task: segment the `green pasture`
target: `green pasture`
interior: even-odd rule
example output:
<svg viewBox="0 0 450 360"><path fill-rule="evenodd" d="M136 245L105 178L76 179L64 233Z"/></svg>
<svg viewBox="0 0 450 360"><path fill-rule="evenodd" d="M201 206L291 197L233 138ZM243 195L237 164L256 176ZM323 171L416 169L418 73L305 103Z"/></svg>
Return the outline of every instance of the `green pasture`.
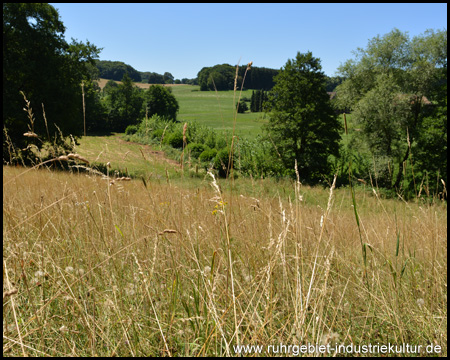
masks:
<svg viewBox="0 0 450 360"><path fill-rule="evenodd" d="M247 138L253 138L262 133L262 125L268 123L268 116L263 113L255 113L247 112L243 114L236 114L235 105L239 97L239 91L217 91L201 91L199 86L186 85L172 86L173 93L176 97L180 107L178 117L178 121L196 121L200 124L208 126L220 131L227 131L232 132L235 122L235 133L240 136L244 136ZM252 90L246 90L241 92L241 98L246 97L251 99Z"/></svg>

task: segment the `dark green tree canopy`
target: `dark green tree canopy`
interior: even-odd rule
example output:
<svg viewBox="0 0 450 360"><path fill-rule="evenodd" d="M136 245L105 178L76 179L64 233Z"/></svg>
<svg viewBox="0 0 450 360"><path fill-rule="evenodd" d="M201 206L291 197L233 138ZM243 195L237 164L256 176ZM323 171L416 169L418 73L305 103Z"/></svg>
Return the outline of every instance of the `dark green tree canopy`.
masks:
<svg viewBox="0 0 450 360"><path fill-rule="evenodd" d="M96 60L96 65L99 71L99 77L113 80L120 81L126 73L127 73L130 78L135 82L141 82L142 80L141 73L135 69L131 66L120 61L104 61Z"/></svg>
<svg viewBox="0 0 450 360"><path fill-rule="evenodd" d="M4 124L13 143L18 147L24 147L26 142L22 134L28 130L29 121L24 110L24 99L20 91L23 91L30 103L35 115L34 132L42 134L46 133L42 110L42 103L44 106L49 130L52 135L57 129L54 124L58 126L65 135L71 134L75 136L83 132L83 122L81 86L81 81L90 82L92 74L92 66L88 67L88 63L92 64L101 50L88 42L86 44L73 40L69 45L64 38L65 29L57 11L53 6L43 3L8 3L3 5L3 116Z"/></svg>
<svg viewBox="0 0 450 360"><path fill-rule="evenodd" d="M311 52L303 54L299 52L295 59L289 60L274 79L276 84L270 93L266 111L270 111L270 119L267 129L270 136L277 147L278 154L282 157L283 164L288 173L294 174L295 159L297 162L300 176L303 181L314 183L329 175L330 169L329 155L338 156L341 126L330 103L329 96L326 91L326 78L321 69L320 60L312 56Z"/></svg>
<svg viewBox="0 0 450 360"><path fill-rule="evenodd" d="M137 125L143 116L143 94L142 90L135 86L130 77L125 73L120 84L113 85L111 81L107 83L108 87L105 93L107 95L106 100L108 115L108 126L110 131L123 132L130 125Z"/></svg>
<svg viewBox="0 0 450 360"><path fill-rule="evenodd" d="M169 72L165 72L163 76L164 83L169 84L173 84L174 82L174 76Z"/></svg>
<svg viewBox="0 0 450 360"><path fill-rule="evenodd" d="M198 83L200 86L200 90L214 90L214 83L215 83L217 90L234 90L234 82L236 75L236 67L228 64L222 64L211 67L203 67L198 74ZM279 70L272 69L261 67L252 67L248 72L245 78L244 88L249 89L263 89L270 90L274 85L274 77L278 74ZM238 67L238 77L236 85L240 88L244 79L245 72L247 68L247 65L243 65Z"/></svg>
<svg viewBox="0 0 450 360"><path fill-rule="evenodd" d="M145 93L145 103L147 107L149 117L155 114L166 118L171 120L176 121L176 116L179 109L178 103L174 95L171 93L170 88L159 85L152 85Z"/></svg>
<svg viewBox="0 0 450 360"><path fill-rule="evenodd" d="M146 81L150 84L165 84L164 76L160 74L154 72L150 72L148 76L148 81Z"/></svg>

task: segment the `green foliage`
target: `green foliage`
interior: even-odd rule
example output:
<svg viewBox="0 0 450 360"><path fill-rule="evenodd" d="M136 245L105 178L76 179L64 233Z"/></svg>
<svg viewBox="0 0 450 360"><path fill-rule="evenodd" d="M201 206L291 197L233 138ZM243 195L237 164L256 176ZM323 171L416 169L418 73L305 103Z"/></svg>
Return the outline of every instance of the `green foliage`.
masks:
<svg viewBox="0 0 450 360"><path fill-rule="evenodd" d="M144 102L142 90L135 86L129 76L125 74L122 80L122 83L117 86L110 86L106 92L107 96L105 100L108 113L108 126L110 131L124 132L128 125L137 125L142 117L143 115L143 102Z"/></svg>
<svg viewBox="0 0 450 360"><path fill-rule="evenodd" d="M199 160L203 163L207 163L214 159L216 157L217 153L217 149L213 148L206 148L199 156Z"/></svg>
<svg viewBox="0 0 450 360"><path fill-rule="evenodd" d="M195 158L199 158L200 155L205 151L210 149L209 147L203 144L195 143L191 143L187 145L185 149L185 152L190 154L191 157Z"/></svg>
<svg viewBox="0 0 450 360"><path fill-rule="evenodd" d="M234 88L235 68L228 64L223 64L221 65L216 65L212 67L206 67L202 68L198 74L198 81L200 86L200 90L229 90Z"/></svg>
<svg viewBox="0 0 450 360"><path fill-rule="evenodd" d="M252 92L251 103L251 104L250 108L251 112L260 112L264 111L264 104L268 99L268 95L266 91L262 90L257 90Z"/></svg>
<svg viewBox="0 0 450 360"><path fill-rule="evenodd" d="M211 67L203 67L198 74L198 82L201 91L210 90L214 90L214 83L217 90L234 90L234 82L236 75L236 67L228 64L224 64ZM248 72L245 81L245 88L250 89L270 89L274 86L274 82L273 78L278 74L279 70L264 68L253 67ZM238 67L238 76L236 86L240 88L248 65L243 65Z"/></svg>
<svg viewBox="0 0 450 360"><path fill-rule="evenodd" d="M242 101L238 102L240 103L236 103L236 106L238 113L244 113L248 110L248 106L246 102Z"/></svg>
<svg viewBox="0 0 450 360"><path fill-rule="evenodd" d="M18 148L23 148L27 146L27 139L22 135L29 130L27 114L23 111L24 105L24 99L20 91L23 91L35 110L35 118L33 132L40 135L49 133L53 134L58 131L57 126L64 134L81 135L83 131L83 116L81 82L90 80L92 75L92 68L87 65L92 63L101 50L88 42L86 44L72 40L70 44L65 41L64 36L65 27L59 18L58 11L51 5L43 3L4 3L3 8L3 120L11 143ZM44 105L47 125L43 117L42 104ZM5 137L3 137L3 149L5 150Z"/></svg>
<svg viewBox="0 0 450 360"><path fill-rule="evenodd" d="M175 121L179 107L178 103L175 97L168 88L164 87L160 85L152 85L145 93L145 102L148 109L148 116L156 115Z"/></svg>
<svg viewBox="0 0 450 360"><path fill-rule="evenodd" d="M269 141L264 139L259 135L255 140L240 139L235 148L234 159L235 167L243 174L249 175L256 177L279 176L282 171L279 167L278 159L275 157L273 144Z"/></svg>
<svg viewBox="0 0 450 360"><path fill-rule="evenodd" d="M441 132L447 127L442 120L445 116L438 115L446 112L446 105L437 105L442 110L432 111L428 99L436 102L446 96L446 90L443 86L447 80L447 31L429 31L410 40L408 34L395 29L388 34L371 39L365 49L358 49L355 60L348 61L338 69L346 80L336 88L337 93L336 102L339 107L352 110L354 119L361 127L370 150L377 163L381 166L379 182L388 188L392 188L399 192L414 194L418 192L413 179L409 182L405 164L414 160L411 155L417 154L418 161L413 171L417 174L422 174L429 170L436 174L437 170L446 168L446 156L441 155L446 151L446 141ZM431 146L429 134L435 132L442 135L435 137L436 141ZM427 161L424 154L434 148Z"/></svg>
<svg viewBox="0 0 450 360"><path fill-rule="evenodd" d="M141 82L142 78L140 72L135 69L131 66L120 61L110 61L96 60L95 64L99 72L99 77L113 80L120 81L126 73L133 81L137 82Z"/></svg>
<svg viewBox="0 0 450 360"><path fill-rule="evenodd" d="M423 182L425 191L427 195L439 192L441 188L440 178L447 184L447 96L446 83L441 89L441 97L437 98L436 104L430 109L430 113L425 116L418 132L419 135L416 143L413 147L412 151L414 162L417 182Z"/></svg>
<svg viewBox="0 0 450 360"><path fill-rule="evenodd" d="M219 176L225 178L228 174L229 169L230 153L230 147L226 147L218 151L214 159L214 167L218 172Z"/></svg>
<svg viewBox="0 0 450 360"><path fill-rule="evenodd" d="M278 153L285 168L293 171L296 159L301 180L306 182L315 183L330 173L331 167L329 156L332 155L338 158L341 126L331 105L325 86L325 76L321 70L320 60L313 57L311 52L304 54L298 53L296 58L287 62L285 66L275 78L276 84L269 96L267 111L271 111L270 116L270 121L267 128L269 134L278 149Z"/></svg>
<svg viewBox="0 0 450 360"><path fill-rule="evenodd" d="M101 98L101 90L97 83L90 80L86 80L88 81L84 81L84 92L85 108L86 126L87 134L97 133L100 132L104 132L107 126L107 121L106 108Z"/></svg>
<svg viewBox="0 0 450 360"><path fill-rule="evenodd" d="M138 130L138 126L136 125L129 125L125 130L125 134L127 135L131 135L136 133Z"/></svg>
<svg viewBox="0 0 450 360"><path fill-rule="evenodd" d="M337 86L341 84L345 79L344 77L340 76L328 77L327 75L326 80L326 91L329 92L334 92Z"/></svg>
<svg viewBox="0 0 450 360"><path fill-rule="evenodd" d="M150 84L163 84L165 83L164 76L160 74L154 72L150 72L148 76L148 81L146 81Z"/></svg>
<svg viewBox="0 0 450 360"><path fill-rule="evenodd" d="M164 83L167 84L173 84L174 82L174 76L169 72L165 72L163 76Z"/></svg>
<svg viewBox="0 0 450 360"><path fill-rule="evenodd" d="M176 132L168 133L166 133L163 142L164 144L169 145L174 148L178 148L179 149L183 148L183 136L181 132L177 131Z"/></svg>

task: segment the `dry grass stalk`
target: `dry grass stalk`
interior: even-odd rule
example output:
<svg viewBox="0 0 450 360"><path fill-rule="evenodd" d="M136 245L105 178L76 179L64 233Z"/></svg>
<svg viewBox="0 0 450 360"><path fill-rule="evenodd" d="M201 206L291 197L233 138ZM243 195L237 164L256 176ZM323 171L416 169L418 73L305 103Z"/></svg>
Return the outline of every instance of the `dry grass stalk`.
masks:
<svg viewBox="0 0 450 360"><path fill-rule="evenodd" d="M11 289L13 290L3 292L3 300L8 297L13 295L17 293L19 291L16 289Z"/></svg>
<svg viewBox="0 0 450 360"><path fill-rule="evenodd" d="M38 138L39 136L35 133L31 131L24 133L23 135L26 137Z"/></svg>
<svg viewBox="0 0 450 360"><path fill-rule="evenodd" d="M157 233L160 235L162 235L166 233L172 234L174 233L178 233L178 231L171 229L167 229L163 230L164 231Z"/></svg>

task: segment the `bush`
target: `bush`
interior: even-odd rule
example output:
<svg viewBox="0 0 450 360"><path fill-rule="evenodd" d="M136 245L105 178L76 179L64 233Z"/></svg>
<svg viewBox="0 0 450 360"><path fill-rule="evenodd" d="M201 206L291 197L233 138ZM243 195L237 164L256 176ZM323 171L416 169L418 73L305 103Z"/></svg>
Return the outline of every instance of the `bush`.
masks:
<svg viewBox="0 0 450 360"><path fill-rule="evenodd" d="M216 139L216 147L218 150L223 149L227 147L227 142L226 135L222 135L221 133L221 136Z"/></svg>
<svg viewBox="0 0 450 360"><path fill-rule="evenodd" d="M229 147L226 147L219 151L218 152L214 160L214 166L216 170L217 168L220 177L226 177L229 164L230 155L230 151Z"/></svg>
<svg viewBox="0 0 450 360"><path fill-rule="evenodd" d="M160 141L162 136L164 132L164 129L157 129L153 131L152 131L150 136L153 138L158 139L156 140Z"/></svg>
<svg viewBox="0 0 450 360"><path fill-rule="evenodd" d="M176 132L172 133L166 134L163 140L163 143L171 146L174 148L179 148L179 149L183 148L183 136L182 134L178 132Z"/></svg>
<svg viewBox="0 0 450 360"><path fill-rule="evenodd" d="M134 125L129 125L125 130L125 134L127 135L131 135L137 133L138 129L138 126Z"/></svg>
<svg viewBox="0 0 450 360"><path fill-rule="evenodd" d="M199 160L204 163L210 162L210 161L214 159L217 153L217 149L213 148L209 148L205 150L199 155Z"/></svg>
<svg viewBox="0 0 450 360"><path fill-rule="evenodd" d="M237 102L236 106L238 113L246 113L244 112L248 110L248 108L247 103L242 101L238 104Z"/></svg>
<svg viewBox="0 0 450 360"><path fill-rule="evenodd" d="M190 153L191 157L198 158L205 150L209 149L209 147L203 144L194 143L190 143L185 149L187 153Z"/></svg>

